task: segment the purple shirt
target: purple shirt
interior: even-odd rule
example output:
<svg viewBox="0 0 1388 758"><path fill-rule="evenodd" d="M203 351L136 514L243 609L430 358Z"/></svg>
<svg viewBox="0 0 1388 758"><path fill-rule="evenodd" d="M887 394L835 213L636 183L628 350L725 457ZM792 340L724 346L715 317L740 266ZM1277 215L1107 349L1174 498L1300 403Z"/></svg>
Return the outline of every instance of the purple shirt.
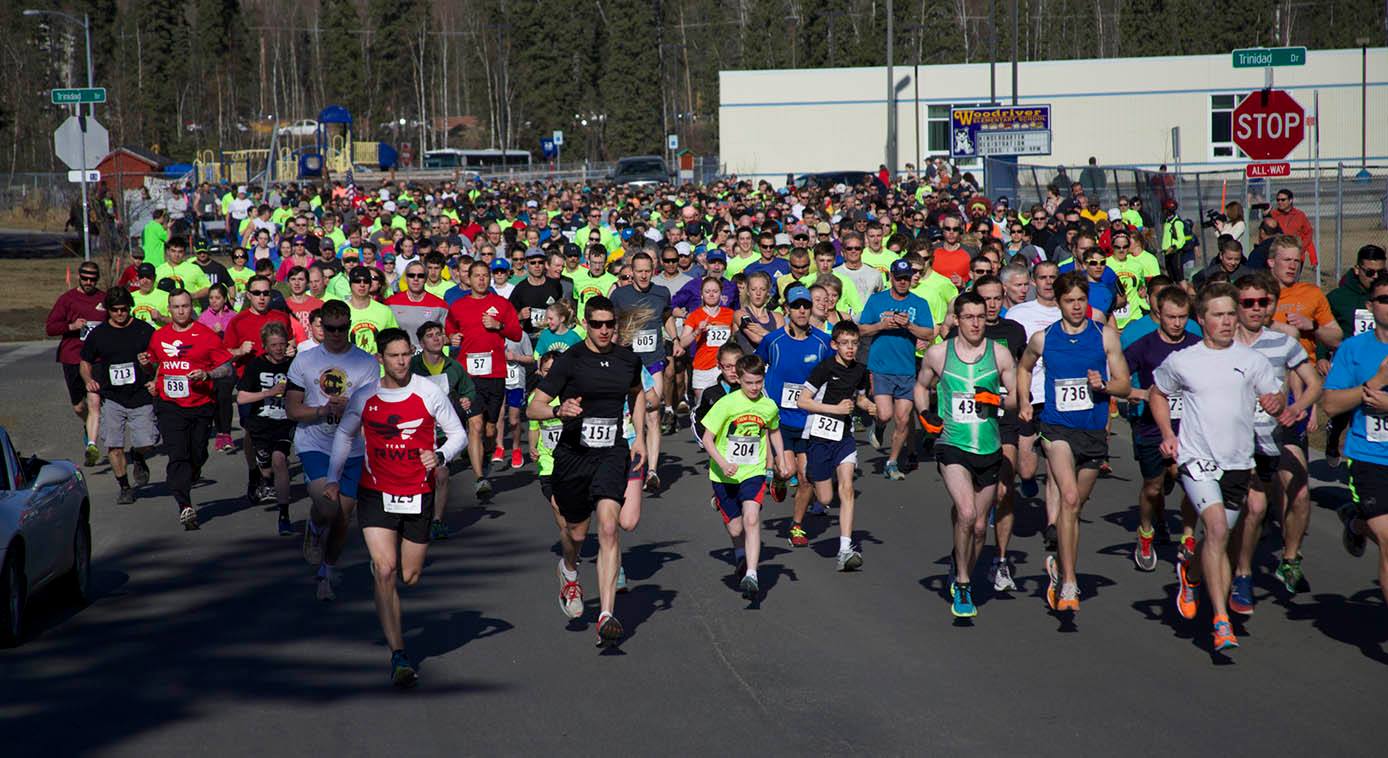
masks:
<svg viewBox="0 0 1388 758"><path fill-rule="evenodd" d="M1201 342L1202 338L1189 332L1185 333L1181 341L1175 344L1166 342L1158 330L1144 336L1135 341L1123 351L1130 370L1134 387L1149 388L1154 386L1153 372L1172 353ZM1138 412L1133 414L1134 434L1147 439L1160 439L1161 434L1154 421L1147 402L1135 403ZM1172 419L1173 432L1179 432L1179 420Z"/></svg>
<svg viewBox="0 0 1388 758"><path fill-rule="evenodd" d="M683 308L687 311L691 312L702 305L701 293L703 284L703 279L694 279L683 287L671 299L671 308ZM722 295L720 299L720 305L736 310L739 306L737 286L725 278L722 282Z"/></svg>

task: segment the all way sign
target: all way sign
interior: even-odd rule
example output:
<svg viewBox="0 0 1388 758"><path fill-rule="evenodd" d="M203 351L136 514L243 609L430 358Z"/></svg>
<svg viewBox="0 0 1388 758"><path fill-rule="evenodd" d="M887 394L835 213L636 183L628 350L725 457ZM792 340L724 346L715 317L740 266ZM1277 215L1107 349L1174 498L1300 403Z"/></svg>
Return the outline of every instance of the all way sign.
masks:
<svg viewBox="0 0 1388 758"><path fill-rule="evenodd" d="M1275 162L1273 163L1251 163L1246 165L1245 172L1247 178L1273 178L1290 176L1291 168L1289 162Z"/></svg>

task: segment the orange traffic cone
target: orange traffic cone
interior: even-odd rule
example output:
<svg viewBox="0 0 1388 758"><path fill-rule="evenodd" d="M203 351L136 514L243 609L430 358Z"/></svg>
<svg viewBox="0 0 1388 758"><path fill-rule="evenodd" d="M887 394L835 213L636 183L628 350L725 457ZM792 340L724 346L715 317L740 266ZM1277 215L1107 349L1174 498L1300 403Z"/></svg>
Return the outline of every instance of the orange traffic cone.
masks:
<svg viewBox="0 0 1388 758"><path fill-rule="evenodd" d="M70 265L66 267L65 279L65 283L68 288L72 288L71 287L72 274Z"/></svg>

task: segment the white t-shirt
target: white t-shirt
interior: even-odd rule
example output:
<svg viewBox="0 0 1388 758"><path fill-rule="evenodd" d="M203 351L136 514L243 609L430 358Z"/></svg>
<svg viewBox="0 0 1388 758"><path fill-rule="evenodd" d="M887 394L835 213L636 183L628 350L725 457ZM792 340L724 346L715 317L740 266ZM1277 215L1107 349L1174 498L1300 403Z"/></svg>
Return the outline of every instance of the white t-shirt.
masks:
<svg viewBox="0 0 1388 758"><path fill-rule="evenodd" d="M330 396L343 396L349 399L362 390L374 390L377 386L380 374L380 364L372 355L353 345L344 353L336 354L321 345L314 349L297 353L289 368L287 378L290 389L302 389L306 406L317 407L325 404ZM326 454L332 454L333 438L340 420L326 417L310 423L300 422L296 427L294 446L300 452L310 451ZM353 444L351 456L364 456L364 444L359 436Z"/></svg>
<svg viewBox="0 0 1388 758"><path fill-rule="evenodd" d="M1034 299L1012 307L1007 310L1005 317L1022 325L1028 341L1037 333L1042 331L1061 319L1059 306L1045 306ZM1033 404L1045 402L1045 374L1043 361L1039 358L1034 368L1030 388L1031 400Z"/></svg>
<svg viewBox="0 0 1388 758"><path fill-rule="evenodd" d="M1306 350L1297 339L1276 330L1264 329L1249 347L1267 360L1279 384L1285 384L1287 373L1308 360ZM1266 455L1275 455L1279 453L1279 447L1273 437L1278 425L1276 420L1259 409L1255 409L1254 427L1259 451Z"/></svg>
<svg viewBox="0 0 1388 758"><path fill-rule="evenodd" d="M1165 395L1181 394L1185 406L1178 435L1177 463L1183 465L1193 461L1212 461L1224 470L1247 470L1253 467L1254 439L1254 408L1259 395L1279 391L1282 385L1266 359L1252 349L1236 342L1226 349L1212 349L1204 341L1169 355L1153 373L1154 383Z"/></svg>
<svg viewBox="0 0 1388 758"><path fill-rule="evenodd" d="M237 220L243 220L247 217L249 209L253 206L253 202L248 198L237 198L232 201L229 206L230 215Z"/></svg>
<svg viewBox="0 0 1388 758"><path fill-rule="evenodd" d="M879 269L863 264L857 270L849 269L845 263L835 268L834 272L847 279L855 285L861 302L865 303L871 295L886 288L884 275Z"/></svg>

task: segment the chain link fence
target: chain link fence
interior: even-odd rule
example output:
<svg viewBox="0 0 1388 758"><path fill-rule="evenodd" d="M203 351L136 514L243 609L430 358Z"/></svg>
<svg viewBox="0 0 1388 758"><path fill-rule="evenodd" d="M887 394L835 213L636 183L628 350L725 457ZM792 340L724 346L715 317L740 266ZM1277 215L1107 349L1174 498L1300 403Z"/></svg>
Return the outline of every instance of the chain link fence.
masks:
<svg viewBox="0 0 1388 758"><path fill-rule="evenodd" d="M1120 197L1141 199L1147 229L1159 228L1161 203L1169 198L1177 201L1179 213L1199 240L1199 259L1202 267L1215 252L1218 235L1207 223L1209 213L1224 213L1229 202L1238 202L1245 213L1245 251L1256 241L1257 226L1278 191L1291 190L1295 204L1312 222L1317 253L1316 274L1323 284L1338 282L1362 245L1372 243L1388 247L1388 165L1321 164L1321 171L1298 167L1295 176L1269 179L1247 179L1241 166L1219 171L1156 171L1127 167L1089 166L1040 166L985 159L985 189L990 197L1009 196L1014 207L1027 208L1036 203L1053 209L1060 199L1070 196L1072 184L1079 183L1088 198L1097 198L1100 208L1109 213L1117 206Z"/></svg>

